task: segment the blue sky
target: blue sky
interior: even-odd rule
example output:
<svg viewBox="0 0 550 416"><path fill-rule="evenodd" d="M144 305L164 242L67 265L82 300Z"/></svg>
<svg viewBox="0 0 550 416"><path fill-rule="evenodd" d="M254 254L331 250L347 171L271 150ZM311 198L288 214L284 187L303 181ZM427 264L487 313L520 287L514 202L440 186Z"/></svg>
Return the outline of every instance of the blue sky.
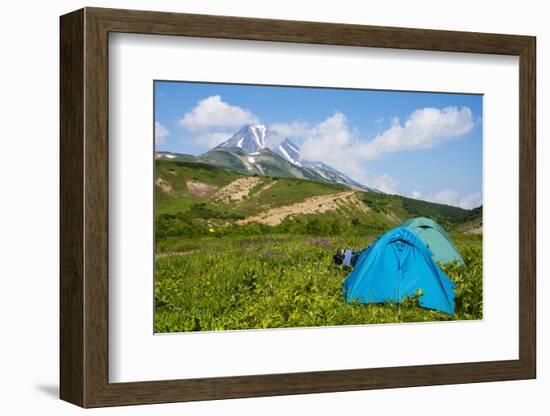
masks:
<svg viewBox="0 0 550 416"><path fill-rule="evenodd" d="M260 86L155 81L155 105L156 149L191 154L203 153L228 138L244 124L261 122L281 135L288 136L302 148L302 157L311 160L320 160L333 166L359 181L387 192L469 208L480 205L482 198L482 95L340 89Z"/></svg>

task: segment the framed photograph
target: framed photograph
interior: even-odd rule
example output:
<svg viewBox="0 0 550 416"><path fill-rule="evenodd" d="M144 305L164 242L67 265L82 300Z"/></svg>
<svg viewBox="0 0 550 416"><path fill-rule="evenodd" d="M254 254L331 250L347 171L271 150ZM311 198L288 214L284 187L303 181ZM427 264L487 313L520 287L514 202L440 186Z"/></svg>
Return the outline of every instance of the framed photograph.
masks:
<svg viewBox="0 0 550 416"><path fill-rule="evenodd" d="M61 211L60 398L83 407L92 407L526 379L536 377L536 316L535 37L91 8L61 16Z"/></svg>

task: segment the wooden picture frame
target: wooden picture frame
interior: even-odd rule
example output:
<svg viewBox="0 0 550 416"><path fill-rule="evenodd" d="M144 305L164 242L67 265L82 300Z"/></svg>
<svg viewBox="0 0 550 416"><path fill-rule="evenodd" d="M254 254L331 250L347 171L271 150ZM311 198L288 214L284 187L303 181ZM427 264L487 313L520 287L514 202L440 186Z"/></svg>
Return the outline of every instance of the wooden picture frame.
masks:
<svg viewBox="0 0 550 416"><path fill-rule="evenodd" d="M458 32L246 18L91 8L86 8L62 16L60 20L61 110L60 131L61 139L60 170L60 398L83 407L92 407L296 394L525 379L536 378L536 151L535 147L536 113L536 39L529 36ZM519 360L514 360L297 373L122 383L109 383L108 374L108 171L108 36L111 32L321 44L508 55L518 56L520 69L519 114L520 125L519 248Z"/></svg>

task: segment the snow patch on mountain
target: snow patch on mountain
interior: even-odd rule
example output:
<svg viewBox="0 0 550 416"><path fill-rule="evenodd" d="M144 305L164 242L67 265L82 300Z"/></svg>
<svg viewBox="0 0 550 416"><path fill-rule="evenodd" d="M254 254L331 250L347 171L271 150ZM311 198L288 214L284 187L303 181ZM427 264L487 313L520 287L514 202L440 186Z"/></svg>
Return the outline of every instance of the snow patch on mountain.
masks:
<svg viewBox="0 0 550 416"><path fill-rule="evenodd" d="M262 172L261 162L256 162L253 156L259 155L263 152L270 151L274 152L293 165L302 168L310 169L326 181L345 185L354 188L368 190L372 190L360 184L323 162L303 160L300 155L300 147L287 138L283 140L278 140L274 143L272 139L272 146L268 145L271 132L266 125L263 124L245 125L229 139L217 146L217 148L239 148L247 154L248 158L245 164L248 170L252 170L251 164Z"/></svg>
<svg viewBox="0 0 550 416"><path fill-rule="evenodd" d="M229 139L218 146L221 148L230 148L235 147L240 148L248 154L258 152L266 147L267 126L259 124L257 125L247 125L242 128Z"/></svg>
<svg viewBox="0 0 550 416"><path fill-rule="evenodd" d="M155 154L155 158L158 159L173 159L177 158L177 155L169 153L170 152L158 152Z"/></svg>
<svg viewBox="0 0 550 416"><path fill-rule="evenodd" d="M284 139L286 140L279 145L273 150L284 158L291 163L298 166L302 166L299 160L300 156L299 157L299 152L295 150L295 148L291 145L289 139Z"/></svg>

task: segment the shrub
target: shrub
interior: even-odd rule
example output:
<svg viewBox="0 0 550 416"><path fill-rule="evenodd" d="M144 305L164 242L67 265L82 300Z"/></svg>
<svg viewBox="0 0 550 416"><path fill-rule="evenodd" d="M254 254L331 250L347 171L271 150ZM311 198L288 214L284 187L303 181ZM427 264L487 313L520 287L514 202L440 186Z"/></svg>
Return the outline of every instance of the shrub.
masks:
<svg viewBox="0 0 550 416"><path fill-rule="evenodd" d="M155 295L155 330L161 332L202 331L229 329L270 328L402 322L411 322L482 318L481 239L457 237L456 242L466 262L465 267L454 263L442 267L457 285L456 314L452 316L419 307L420 291L399 304L346 304L341 288L348 271L333 264L331 257L336 247L344 246L362 248L366 243L366 236L354 237L333 236L328 239L313 239L309 236L298 236L286 234L266 234L265 226L258 224L248 224L240 229L252 233L246 236L228 235L222 239L207 237L188 239L174 238L171 245L179 251L188 251L185 255L158 258L156 264Z"/></svg>

